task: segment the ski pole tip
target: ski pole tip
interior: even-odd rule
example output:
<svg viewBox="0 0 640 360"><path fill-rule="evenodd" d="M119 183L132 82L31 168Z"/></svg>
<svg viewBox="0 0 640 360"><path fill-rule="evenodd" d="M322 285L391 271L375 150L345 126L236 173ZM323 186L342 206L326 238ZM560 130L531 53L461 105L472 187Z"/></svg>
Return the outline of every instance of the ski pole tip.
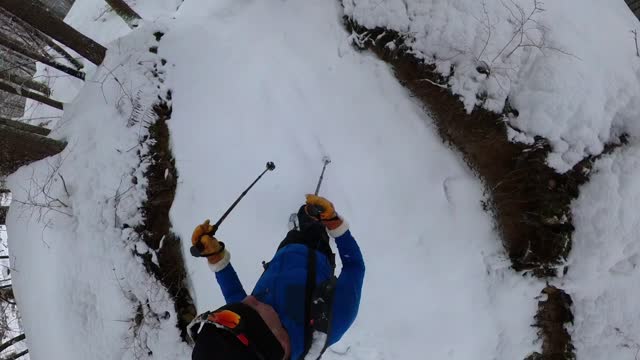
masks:
<svg viewBox="0 0 640 360"><path fill-rule="evenodd" d="M269 171L271 171L275 170L276 166L275 166L274 162L267 162L266 167Z"/></svg>

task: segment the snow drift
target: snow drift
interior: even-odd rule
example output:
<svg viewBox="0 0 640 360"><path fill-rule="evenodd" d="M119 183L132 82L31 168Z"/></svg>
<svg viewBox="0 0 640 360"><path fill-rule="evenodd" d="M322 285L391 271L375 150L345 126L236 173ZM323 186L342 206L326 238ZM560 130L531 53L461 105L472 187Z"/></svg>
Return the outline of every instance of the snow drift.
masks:
<svg viewBox="0 0 640 360"><path fill-rule="evenodd" d="M343 0L345 14L367 28L383 27L400 32L407 37L407 44L419 58L435 66L443 76L449 77L448 85L453 93L459 95L469 112L477 105L500 113L507 102L520 113L518 117L508 119L513 141L531 142L536 135L549 140L553 150L548 159L548 165L563 173L588 155L601 154L606 143L615 142L621 134L640 135L636 115L640 110L640 59L636 54L633 35L630 31L638 28L638 22L624 2L577 1L543 2L536 0L465 0L443 1L395 0L382 1L366 0Z"/></svg>

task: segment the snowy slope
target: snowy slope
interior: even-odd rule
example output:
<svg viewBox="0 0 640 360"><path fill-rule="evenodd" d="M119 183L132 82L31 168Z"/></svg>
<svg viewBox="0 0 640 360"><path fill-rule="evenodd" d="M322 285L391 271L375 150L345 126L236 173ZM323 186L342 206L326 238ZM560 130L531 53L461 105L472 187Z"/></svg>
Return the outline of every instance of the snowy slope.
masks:
<svg viewBox="0 0 640 360"><path fill-rule="evenodd" d="M262 180L227 220L218 234L232 252L232 260L247 290L251 290L262 270L260 262L269 259L286 232L288 215L302 203L305 193L313 190L325 153L333 157L322 193L334 201L340 212L351 222L353 233L361 244L368 266L360 314L355 326L327 358L370 359L493 359L520 359L536 348L534 330L530 327L541 285L512 272L488 217L481 209L481 185L457 157L435 134L428 116L415 105L384 64L370 55L353 52L347 42L348 34L341 28L340 6L326 1L293 0L284 2L190 0L183 4L176 23L162 41L158 53L176 66L168 72L168 85L174 90L173 115L170 126L180 182L171 215L175 231L187 240L194 226L206 218L219 216L265 165L266 160L274 160L279 167ZM214 277L201 258L188 261L199 312L224 304Z"/></svg>
<svg viewBox="0 0 640 360"><path fill-rule="evenodd" d="M147 118L133 115L134 102L146 109L166 90L151 74L151 66L161 60L147 50L155 41L152 34L158 27L146 26L129 36L108 45L109 51L103 65L90 73L78 94L64 82L54 83L55 95L72 99L51 136L68 141L68 147L60 154L22 168L8 179L13 198L8 220L8 234L15 296L20 306L31 359L139 359L148 358L171 359L188 357L191 349L180 340L180 333L175 324L176 315L173 302L163 287L149 275L133 252L144 253L149 250L131 228L142 221L138 208L146 198L146 184L142 175L148 164L138 158L148 150L144 138L148 133L144 124ZM96 25L89 15L83 24L75 24L79 28ZM117 26L103 28L105 33L117 34ZM134 177L140 180L136 183L131 182Z"/></svg>
<svg viewBox="0 0 640 360"><path fill-rule="evenodd" d="M322 155L332 155L323 192L349 221L366 257L367 273L359 318L344 339L328 353L327 359L520 359L539 347L531 323L542 284L512 272L487 214L481 210L482 186L452 151L441 144L426 115L398 84L385 64L367 54L353 53L341 24L342 7L321 0L292 0L268 3L251 0L186 0L176 14L180 0L140 0L132 2L145 18L156 21L132 32L98 0L78 0L67 20L85 33L110 46L108 59L85 84L58 78L53 85L56 97L71 102L53 136L66 138L71 145L62 154L21 169L9 179L16 200L26 200L35 183L52 179L51 194L69 206L45 213L31 207L12 207L8 228L15 290L22 312L32 358L74 359L189 358L190 348L179 341L172 306L165 292L149 277L130 251L145 252L144 246L119 225L140 221L137 208L144 199L144 181L130 189L128 180L145 169L135 154L145 127L128 127L123 96L139 89L146 103L156 97L155 82L146 76L147 65L166 57L166 85L174 94L171 134L179 175L178 193L171 214L175 231L185 240L203 218L219 216L270 159L279 167L262 180L234 212L218 233L232 251L232 259L247 290L251 290L261 271L260 261L269 259L287 229L287 218L316 183ZM385 26L414 35L413 49L445 73L453 63L457 70L449 85L472 109L478 92L488 92L487 108L500 110L507 96L521 113L511 124L526 136L544 135L554 143L550 164L561 172L588 153L599 153L602 144L621 132L639 133L634 117L638 110L637 60L629 30L638 25L623 2L548 2L528 34L575 56L528 48L501 52L514 32L508 8L531 11L532 2L469 1L344 1L344 11L368 27ZM579 359L631 359L640 348L636 289L639 277L637 200L640 150L633 137L628 147L598 161L593 176L573 205L576 230L567 276L556 281L574 298L575 324L571 331ZM215 279L201 259L187 259L199 311L223 304ZM131 327L138 301L147 301L155 313L169 312L169 319L156 319L148 312L141 328ZM166 31L157 58L146 51L156 29ZM474 73L478 61L488 62L494 76L487 78ZM40 107L31 111L33 116L58 115ZM50 177L54 168L65 178L66 191L58 176ZM492 25L490 42L484 20ZM116 75L125 86L111 80Z"/></svg>
<svg viewBox="0 0 640 360"><path fill-rule="evenodd" d="M574 221L577 229L573 239L573 249L568 263L569 272L562 282L574 300L575 325L572 334L579 359L590 360L610 359L614 360L634 359L640 349L640 314L638 310L638 285L640 281L640 217L636 207L640 199L640 188L637 180L640 175L640 145L635 143L598 161L590 182L582 188L580 197L573 204Z"/></svg>
<svg viewBox="0 0 640 360"><path fill-rule="evenodd" d="M141 14L159 20L131 33L113 14L104 14L102 0L78 0L67 19L81 30L110 46L109 57L82 88L56 85L58 93L73 99L73 89L80 89L54 134L68 139L71 146L60 155L21 170L10 179L16 197L26 198L31 179L45 180L59 161L70 195L57 179L52 190L71 204L63 210L72 216L12 208L9 231L13 264L21 273L14 278L34 358L189 358L189 348L180 342L172 321L175 317L165 293L147 276L130 251L145 252L144 246L118 225L140 221L136 209L144 198L144 182L129 189L129 178L143 171L134 152L145 128L128 126L121 100L140 89L146 102L153 99L155 82L147 77L148 65L166 58L166 87L173 90L173 117L169 123L179 179L177 194L171 214L175 232L188 240L194 226L206 218L219 216L270 159L279 168L261 181L225 223L217 235L229 245L235 267L250 292L262 270L260 262L269 259L287 229L287 216L298 207L315 184L324 154L333 158L322 193L331 199L351 224L368 264L360 316L345 338L328 353L327 359L410 359L426 357L448 359L520 359L539 348L531 323L542 284L513 272L487 214L481 210L482 187L454 152L441 143L428 117L397 82L386 65L370 55L354 52L341 25L341 6L327 1L292 0L281 2L187 0L175 15L171 10L177 1L139 2ZM214 278L202 260L189 258L187 262L199 311L220 307L222 298ZM154 313L169 312L170 318L156 321L150 314L142 329L142 342L133 339L131 320L138 302L147 299ZM157 28L165 32L157 58L146 51ZM117 75L123 86L109 78ZM42 322L63 325L42 327Z"/></svg>
<svg viewBox="0 0 640 360"><path fill-rule="evenodd" d="M418 56L435 65L443 75L450 75L451 66L456 67L448 84L453 92L460 95L468 111L479 105L500 113L507 99L519 112L519 117L508 121L512 128L511 136L519 141L530 141L534 135L549 139L554 151L548 158L549 165L563 173L586 156L602 152L604 143L613 141L623 132L636 136L640 135L636 114L640 111L640 57L636 56L636 48L631 30L638 30L640 24L623 1L570 0L560 1L513 0L439 0L433 1L411 0L344 0L345 13L367 28L380 26L401 32L410 38L409 46ZM480 65L491 70L491 76L482 75L475 69ZM487 99L484 103L478 96L485 94Z"/></svg>

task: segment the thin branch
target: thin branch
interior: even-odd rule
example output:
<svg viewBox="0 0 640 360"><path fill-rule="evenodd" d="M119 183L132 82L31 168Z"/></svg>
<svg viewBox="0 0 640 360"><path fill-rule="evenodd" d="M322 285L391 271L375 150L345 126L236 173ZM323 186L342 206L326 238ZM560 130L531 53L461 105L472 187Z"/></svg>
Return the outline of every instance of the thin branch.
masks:
<svg viewBox="0 0 640 360"><path fill-rule="evenodd" d="M425 81L431 84L444 89L448 89L448 87L446 85L437 83L427 78L423 78L425 79L418 79L414 81Z"/></svg>

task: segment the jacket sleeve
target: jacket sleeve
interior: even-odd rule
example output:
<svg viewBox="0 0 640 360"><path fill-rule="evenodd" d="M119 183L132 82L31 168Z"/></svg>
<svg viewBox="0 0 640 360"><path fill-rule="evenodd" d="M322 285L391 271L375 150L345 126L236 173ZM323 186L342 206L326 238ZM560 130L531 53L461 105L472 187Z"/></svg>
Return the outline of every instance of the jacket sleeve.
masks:
<svg viewBox="0 0 640 360"><path fill-rule="evenodd" d="M215 272L216 279L222 291L224 297L227 304L240 302L245 299L247 295L243 287L233 266L229 262L222 270Z"/></svg>
<svg viewBox="0 0 640 360"><path fill-rule="evenodd" d="M363 257L359 247L349 230L335 239L343 266L338 279L334 295L333 306L332 326L330 336L329 343L333 344L338 341L353 323L358 312L361 296L365 271L365 267Z"/></svg>

